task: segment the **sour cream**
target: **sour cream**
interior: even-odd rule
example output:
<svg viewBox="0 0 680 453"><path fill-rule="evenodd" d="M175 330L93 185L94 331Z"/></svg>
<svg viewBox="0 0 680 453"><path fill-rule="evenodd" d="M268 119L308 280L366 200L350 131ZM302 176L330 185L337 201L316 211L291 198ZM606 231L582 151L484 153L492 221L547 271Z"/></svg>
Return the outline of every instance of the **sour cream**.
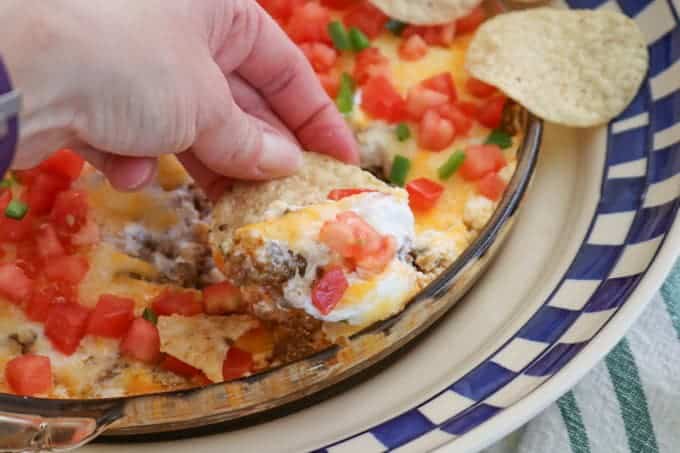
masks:
<svg viewBox="0 0 680 453"><path fill-rule="evenodd" d="M343 321L353 325L365 325L388 317L401 310L409 297L417 291L417 271L410 265L401 260L414 241L414 218L406 199L382 193L377 192L361 194L345 198L334 205L331 216L323 215L324 220L332 219L339 212L352 211L361 217L377 231L383 235L392 235L402 253L397 254L382 273L368 277L354 273L347 275L349 286L340 302L330 313L324 315L317 310L312 301L311 288L317 277L317 270L331 261L331 251L317 240L322 221L306 225L307 231L305 235L294 235L301 240L296 244L289 244L294 251L304 257L307 263L305 274L295 276L286 282L283 289L284 303L292 307L303 310L312 317L329 322L338 322ZM304 247L298 248L300 242L304 243ZM312 243L310 237L316 238Z"/></svg>

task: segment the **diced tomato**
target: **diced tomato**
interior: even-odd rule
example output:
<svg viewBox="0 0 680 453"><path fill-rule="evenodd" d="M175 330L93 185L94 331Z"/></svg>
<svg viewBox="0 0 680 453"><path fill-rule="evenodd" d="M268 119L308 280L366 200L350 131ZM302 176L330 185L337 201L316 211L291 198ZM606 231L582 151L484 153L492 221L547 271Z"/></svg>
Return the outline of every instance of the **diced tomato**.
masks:
<svg viewBox="0 0 680 453"><path fill-rule="evenodd" d="M496 89L495 87L475 78L471 77L466 80L466 90L472 95L479 98L485 98L489 97L495 93Z"/></svg>
<svg viewBox="0 0 680 453"><path fill-rule="evenodd" d="M374 253L380 249L382 238L380 234L371 225L367 223L358 215L350 210L337 215L336 219L325 222L320 231L319 236L320 241L344 258L356 259L360 259Z"/></svg>
<svg viewBox="0 0 680 453"><path fill-rule="evenodd" d="M414 35L401 42L399 49L399 55L403 60L410 61L418 60L424 57L428 51L428 44L418 35Z"/></svg>
<svg viewBox="0 0 680 453"><path fill-rule="evenodd" d="M228 349L225 359L224 359L222 371L224 380L226 381L242 377L243 376L251 371L254 364L252 354L233 346Z"/></svg>
<svg viewBox="0 0 680 453"><path fill-rule="evenodd" d="M506 161L500 148L496 145L475 145L467 147L465 159L459 170L459 174L465 179L471 181L480 179L489 173L495 172L502 168L506 165Z"/></svg>
<svg viewBox="0 0 680 453"><path fill-rule="evenodd" d="M438 26L439 30L439 40L435 45L446 46L450 46L454 42L457 31L455 22Z"/></svg>
<svg viewBox="0 0 680 453"><path fill-rule="evenodd" d="M40 281L36 284L36 288L33 293L42 292L49 295L55 303L78 303L78 289L76 285L61 281L57 282Z"/></svg>
<svg viewBox="0 0 680 453"><path fill-rule="evenodd" d="M30 238L33 234L33 226L35 218L30 211L24 217L23 219L19 220L11 219L0 212L0 241L13 242L20 242Z"/></svg>
<svg viewBox="0 0 680 453"><path fill-rule="evenodd" d="M287 31L292 40L297 43L316 42L321 42L331 44L332 42L328 33L328 25L331 20L330 13L328 9L317 3L309 2L298 8L294 9L286 28Z"/></svg>
<svg viewBox="0 0 680 453"><path fill-rule="evenodd" d="M35 218L30 210L21 221L6 217L3 213L0 213L0 241L12 242L13 243L24 241L32 237L34 233L34 228Z"/></svg>
<svg viewBox="0 0 680 453"><path fill-rule="evenodd" d="M12 192L8 189L4 188L6 189L0 189L0 212L1 210L0 215L4 215L4 212L7 207L11 201L12 199Z"/></svg>
<svg viewBox="0 0 680 453"><path fill-rule="evenodd" d="M69 236L70 243L74 246L86 246L98 243L100 238L99 228L96 222L89 216L88 217L83 226L77 231Z"/></svg>
<svg viewBox="0 0 680 453"><path fill-rule="evenodd" d="M398 93L389 80L384 77L374 77L367 82L363 88L361 106L365 112L377 119L382 119L391 123L395 123L406 119L406 105L402 96Z"/></svg>
<svg viewBox="0 0 680 453"><path fill-rule="evenodd" d="M84 256L78 255L66 255L49 259L45 265L44 272L48 280L53 281L61 281L72 284L76 284L80 283L87 273L89 269L89 264Z"/></svg>
<svg viewBox="0 0 680 453"><path fill-rule="evenodd" d="M365 271L374 274L381 273L395 256L397 248L396 240L391 236L383 236L380 247L377 251L356 261L357 268L361 271Z"/></svg>
<svg viewBox="0 0 680 453"><path fill-rule="evenodd" d="M198 369L170 355L166 354L163 357L159 366L164 369L185 377L190 378L197 375L202 374L201 370Z"/></svg>
<svg viewBox="0 0 680 453"><path fill-rule="evenodd" d="M454 104L445 104L437 107L437 113L443 118L447 119L452 122L457 136L464 136L468 134L472 127L473 123L472 119L464 113Z"/></svg>
<svg viewBox="0 0 680 453"><path fill-rule="evenodd" d="M349 225L336 219L337 220L325 222L320 231L319 236L319 240L326 245L332 250L346 258L352 257L353 251L353 247L356 241L353 228Z"/></svg>
<svg viewBox="0 0 680 453"><path fill-rule="evenodd" d="M322 315L326 315L330 313L341 300L349 285L344 273L341 267L331 267L325 271L322 277L314 285L312 289L312 302Z"/></svg>
<svg viewBox="0 0 680 453"><path fill-rule="evenodd" d="M50 391L52 387L52 378L51 363L49 358L45 356L32 354L26 354L10 360L6 365L5 370L5 378L12 392L18 395L31 396L31 395L44 394Z"/></svg>
<svg viewBox="0 0 680 453"><path fill-rule="evenodd" d="M64 177L47 173L41 172L29 186L25 194L25 200L33 214L38 215L43 215L49 213L53 206L58 193L69 188L71 182Z"/></svg>
<svg viewBox="0 0 680 453"><path fill-rule="evenodd" d="M207 314L217 315L237 312L241 306L241 294L239 289L226 281L205 287L203 290L203 304Z"/></svg>
<svg viewBox="0 0 680 453"><path fill-rule="evenodd" d="M363 193L376 192L376 190L372 189L366 189L353 188L349 189L335 189L330 191L327 197L330 200L337 201L347 197Z"/></svg>
<svg viewBox="0 0 680 453"><path fill-rule="evenodd" d="M318 73L322 73L327 71L333 67L337 59L338 54L336 50L327 44L315 42L313 43L304 43L299 46L302 51L311 64L314 70Z"/></svg>
<svg viewBox="0 0 680 453"><path fill-rule="evenodd" d="M275 19L281 24L284 25L288 22L294 10L304 4L307 0L258 0L258 3Z"/></svg>
<svg viewBox="0 0 680 453"><path fill-rule="evenodd" d="M381 51L377 48L372 47L363 50L356 55L353 76L354 81L359 85L362 85L372 78L382 77L389 78L390 73L389 64L389 59L381 53Z"/></svg>
<svg viewBox="0 0 680 453"><path fill-rule="evenodd" d="M87 333L96 336L114 338L123 338L134 318L134 300L127 298L104 294L100 296L98 302L90 316L87 329Z"/></svg>
<svg viewBox="0 0 680 453"><path fill-rule="evenodd" d="M384 31L385 25L389 19L383 12L366 0L363 0L348 11L344 17L344 22L347 27L355 27L362 31L369 39L373 39L377 37Z"/></svg>
<svg viewBox="0 0 680 453"><path fill-rule="evenodd" d="M8 218L1 214L0 219L0 240L11 242L20 242L30 237L33 230L33 217L26 215L23 219L19 220Z"/></svg>
<svg viewBox="0 0 680 453"><path fill-rule="evenodd" d="M152 307L155 313L160 316L168 316L174 314L178 314L184 316L192 316L203 313L203 303L194 293L187 291L176 291L166 290L157 296L152 302Z"/></svg>
<svg viewBox="0 0 680 453"><path fill-rule="evenodd" d="M504 107L507 100L506 96L494 96L481 106L480 107L477 113L477 119L479 123L491 129L497 128L501 125Z"/></svg>
<svg viewBox="0 0 680 453"><path fill-rule="evenodd" d="M65 251L64 248L60 242L56 232L53 226L49 224L43 224L38 227L38 232L35 239L37 243L36 247L38 255L45 261L51 258L65 255Z"/></svg>
<svg viewBox="0 0 680 453"><path fill-rule="evenodd" d="M406 101L406 109L410 117L414 120L421 120L427 110L436 108L449 102L449 99L447 95L421 85L417 85L409 90Z"/></svg>
<svg viewBox="0 0 680 453"><path fill-rule="evenodd" d="M356 3L357 0L321 0L321 4L332 9L343 10Z"/></svg>
<svg viewBox="0 0 680 453"><path fill-rule="evenodd" d="M435 206L435 205L443 193L444 187L441 185L427 178L418 178L408 183L406 187L409 194L409 204L414 211L423 211L428 210Z"/></svg>
<svg viewBox="0 0 680 453"><path fill-rule="evenodd" d="M23 270L29 278L34 279L42 273L43 265L43 261L37 251L37 241L23 241L15 244L16 256L15 264Z"/></svg>
<svg viewBox="0 0 680 453"><path fill-rule="evenodd" d="M478 109L477 105L471 102L456 102L455 106L469 117L474 118L476 117Z"/></svg>
<svg viewBox="0 0 680 453"><path fill-rule="evenodd" d="M477 188L479 193L489 199L495 201L499 200L505 190L506 184L504 180L499 177L497 173L489 173L477 182Z"/></svg>
<svg viewBox="0 0 680 453"><path fill-rule="evenodd" d="M421 84L424 87L438 92L444 94L448 97L450 103L457 100L457 94L454 82L450 72L444 72L444 73L434 76L423 81Z"/></svg>
<svg viewBox="0 0 680 453"><path fill-rule="evenodd" d="M345 257L352 257L358 259L362 258L375 252L381 247L381 236L374 228L358 215L352 211L347 211L341 213L336 216L336 221L348 226L352 229L354 239L354 243L349 249L349 254Z"/></svg>
<svg viewBox="0 0 680 453"><path fill-rule="evenodd" d="M326 72L328 73L317 74L322 86L328 95L328 96L332 98L336 98L338 94L340 85L340 78L337 72L333 71Z"/></svg>
<svg viewBox="0 0 680 453"><path fill-rule="evenodd" d="M86 332L89 314L89 310L77 304L72 304L51 304L49 307L47 317L45 324L45 334L50 340L55 348L68 356L75 352Z"/></svg>
<svg viewBox="0 0 680 453"><path fill-rule="evenodd" d="M454 140L456 132L452 121L442 117L436 110L428 110L423 117L419 125L417 141L419 146L424 149L432 151L440 151L446 148L452 144Z"/></svg>
<svg viewBox="0 0 680 453"><path fill-rule="evenodd" d="M464 34L469 33L475 31L480 24L486 19L486 13L482 6L478 6L465 16L459 19L455 22L456 30L457 34Z"/></svg>
<svg viewBox="0 0 680 453"><path fill-rule="evenodd" d="M83 191L79 190L69 190L60 193L56 196L53 207L50 214L50 219L55 226L61 231L71 233L75 232L81 229L87 220L88 208L87 194Z"/></svg>
<svg viewBox="0 0 680 453"><path fill-rule="evenodd" d="M40 167L33 167L35 168L24 170L14 170L13 173L16 178L22 185L26 186L32 184L41 172Z"/></svg>
<svg viewBox="0 0 680 453"><path fill-rule="evenodd" d="M154 363L158 361L160 357L160 338L157 327L150 322L142 318L137 318L132 323L120 345L120 350L122 354L131 358L147 363Z"/></svg>
<svg viewBox="0 0 680 453"><path fill-rule="evenodd" d="M85 162L83 158L71 150L67 149L63 149L56 152L40 165L40 169L48 173L54 174L67 179L73 181L79 177L82 171Z"/></svg>
<svg viewBox="0 0 680 453"><path fill-rule="evenodd" d="M15 264L0 264L0 293L11 301L17 304L21 304L25 302L30 298L33 288L33 282L20 267Z"/></svg>
<svg viewBox="0 0 680 453"><path fill-rule="evenodd" d="M39 290L35 290L32 295L30 302L26 305L25 310L26 316L31 320L37 322L44 322L46 321L51 304L57 303L54 297L47 291Z"/></svg>
<svg viewBox="0 0 680 453"><path fill-rule="evenodd" d="M455 39L456 31L455 23L451 23L447 24L434 26L420 26L410 25L405 28L401 35L403 39L408 39L415 35L421 36L427 44L431 46L438 46L443 47L450 46Z"/></svg>

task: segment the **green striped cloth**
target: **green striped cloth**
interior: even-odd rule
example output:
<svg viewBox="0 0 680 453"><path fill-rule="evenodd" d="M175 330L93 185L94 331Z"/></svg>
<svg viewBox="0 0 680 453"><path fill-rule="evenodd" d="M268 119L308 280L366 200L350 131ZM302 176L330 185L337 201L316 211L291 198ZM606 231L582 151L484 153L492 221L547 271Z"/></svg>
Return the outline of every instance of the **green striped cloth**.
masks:
<svg viewBox="0 0 680 453"><path fill-rule="evenodd" d="M678 261L661 290L625 338L612 350L608 356L575 387L519 431L485 451L490 453L680 453L680 261Z"/></svg>

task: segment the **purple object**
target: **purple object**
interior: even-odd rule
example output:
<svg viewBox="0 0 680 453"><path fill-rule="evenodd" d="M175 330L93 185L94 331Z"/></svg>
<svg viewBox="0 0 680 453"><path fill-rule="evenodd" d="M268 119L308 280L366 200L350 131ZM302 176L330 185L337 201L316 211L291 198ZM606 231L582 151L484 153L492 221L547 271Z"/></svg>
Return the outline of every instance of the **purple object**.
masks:
<svg viewBox="0 0 680 453"><path fill-rule="evenodd" d="M20 94L12 89L8 72L0 57L0 175L4 175L9 168L15 153L18 140L18 132L19 122L18 115L21 105L21 98Z"/></svg>

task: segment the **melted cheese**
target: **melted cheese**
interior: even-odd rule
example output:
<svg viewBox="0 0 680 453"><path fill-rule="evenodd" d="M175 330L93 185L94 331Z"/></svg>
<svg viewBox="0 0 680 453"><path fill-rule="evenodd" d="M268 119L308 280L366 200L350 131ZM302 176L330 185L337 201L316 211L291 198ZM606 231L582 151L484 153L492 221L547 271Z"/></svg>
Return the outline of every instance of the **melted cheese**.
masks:
<svg viewBox="0 0 680 453"><path fill-rule="evenodd" d="M310 206L296 210L269 221L248 225L238 229L235 234L237 236L253 236L272 241L281 241L294 247L299 246L309 240L316 241L316 234L324 222L335 217L341 210L336 204L331 202L323 204Z"/></svg>
<svg viewBox="0 0 680 453"><path fill-rule="evenodd" d="M98 218L104 218L106 222L112 222L119 225L118 229L129 222L142 222L151 229L159 231L169 228L179 220L173 210L169 209L169 206L151 194L144 192L121 193L115 190L106 181L102 184L90 191L90 201L96 212Z"/></svg>
<svg viewBox="0 0 680 453"><path fill-rule="evenodd" d="M149 305L152 299L168 286L142 280L143 278L152 279L158 277L158 271L149 263L129 256L116 250L112 245L101 243L90 252L88 257L90 265L88 272L79 286L79 295L81 304L88 307L95 307L100 294L110 294L133 299L135 303L136 312L140 312Z"/></svg>
<svg viewBox="0 0 680 453"><path fill-rule="evenodd" d="M89 202L96 220L99 225L103 226L106 231L119 232L130 222L137 222L154 231L166 231L180 220L176 214L170 202L169 192L165 192L159 188L152 188L136 192L120 192L114 189L103 176L95 172L90 168L81 177L77 184L88 192Z"/></svg>
<svg viewBox="0 0 680 453"><path fill-rule="evenodd" d="M184 168L174 155L163 155L158 158L158 169L156 178L159 184L164 190L168 191L176 189L181 186L192 181Z"/></svg>

